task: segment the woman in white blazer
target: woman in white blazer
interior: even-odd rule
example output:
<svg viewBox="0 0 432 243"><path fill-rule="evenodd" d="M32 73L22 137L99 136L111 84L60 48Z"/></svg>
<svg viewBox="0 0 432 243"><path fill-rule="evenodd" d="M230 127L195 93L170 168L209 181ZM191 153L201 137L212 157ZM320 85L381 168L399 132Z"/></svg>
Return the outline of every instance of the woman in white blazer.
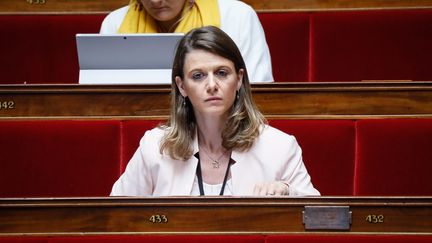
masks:
<svg viewBox="0 0 432 243"><path fill-rule="evenodd" d="M303 162L301 149L293 136L284 133L266 124L265 119L253 103L247 70L240 51L230 37L221 30L215 27L209 26L189 31L179 43L173 66L172 81L171 114L166 124L146 132L140 142L140 146L130 161L125 171L113 186L111 196L174 196L223 195L246 196L280 196L284 195L297 196L316 196L320 195L313 185Z"/></svg>

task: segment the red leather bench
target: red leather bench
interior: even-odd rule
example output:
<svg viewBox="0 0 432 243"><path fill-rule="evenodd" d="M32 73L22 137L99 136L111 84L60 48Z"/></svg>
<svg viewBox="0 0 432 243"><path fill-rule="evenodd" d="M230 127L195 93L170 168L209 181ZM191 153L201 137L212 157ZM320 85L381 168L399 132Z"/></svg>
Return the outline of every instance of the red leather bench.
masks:
<svg viewBox="0 0 432 243"><path fill-rule="evenodd" d="M312 35L310 48L312 53L311 81L348 81L371 80L432 80L432 70L429 65L432 52L432 9L426 10L375 11L343 12L322 12L311 16L311 29Z"/></svg>
<svg viewBox="0 0 432 243"><path fill-rule="evenodd" d="M290 13L282 12L280 13L260 13L259 16L265 32L270 51L273 69L273 73L275 81L294 81L299 82L310 81L310 37L310 14L306 13Z"/></svg>
<svg viewBox="0 0 432 243"><path fill-rule="evenodd" d="M365 243L369 242L386 243L429 243L432 239L432 235L377 235L335 234L294 234L290 235L203 235L172 235L168 236L162 235L118 235L96 236L55 236L49 237L43 236L39 237L23 236L18 236L0 237L0 243L23 243L21 242L30 243L95 243L99 242L104 243L136 243L140 242L163 243L199 243L203 242L212 243L349 243Z"/></svg>
<svg viewBox="0 0 432 243"><path fill-rule="evenodd" d="M208 235L193 235L159 236L151 235L149 236L100 236L92 237L94 236L82 237L57 237L52 239L49 243L72 243L76 242L87 243L99 242L108 243L125 243L123 242L132 243L144 242L159 243L171 243L175 242L188 243L200 243L204 242L209 243L264 243L264 236L258 235L229 236L227 235L214 236Z"/></svg>
<svg viewBox="0 0 432 243"><path fill-rule="evenodd" d="M152 120L133 120L129 121L109 120L90 121L86 120L45 120L43 121L0 121L0 197L47 197L70 196L108 196L113 183L120 175L138 146L139 141L145 131L154 127L160 121ZM304 161L316 187L326 196L337 195L345 196L358 195L432 195L429 173L432 169L432 153L430 149L432 142L432 119L378 119L374 120L270 120L271 125L296 137L303 151Z"/></svg>
<svg viewBox="0 0 432 243"><path fill-rule="evenodd" d="M113 182L119 177L120 147L120 121L0 121L0 197L55 197L78 196L109 196Z"/></svg>
<svg viewBox="0 0 432 243"><path fill-rule="evenodd" d="M354 195L371 196L390 196L394 195L411 196L430 196L432 193L432 184L430 179L432 168L432 119L398 119L396 120L361 120L357 122L357 136L355 186Z"/></svg>
<svg viewBox="0 0 432 243"><path fill-rule="evenodd" d="M312 82L337 81L386 80L411 80L428 81L432 80L432 70L429 65L432 52L432 9L425 9L421 10L397 10L351 11L286 12L280 12L260 13L259 16L265 31L271 54L274 76L276 81L308 81Z"/></svg>
<svg viewBox="0 0 432 243"><path fill-rule="evenodd" d="M76 33L95 33L99 32L100 25L105 15L91 15L79 14L77 15L0 15L0 30L3 38L0 38L0 68L2 75L0 82L2 84L15 84L74 83L78 83L79 69L75 37Z"/></svg>
<svg viewBox="0 0 432 243"><path fill-rule="evenodd" d="M54 236L50 237L44 236L36 237L38 236L0 236L0 243L73 243L77 242L82 243L140 243L146 242L153 243L172 243L176 242L181 243L200 243L204 242L209 243L265 243L265 236L261 235L217 235L163 235L105 235L101 236Z"/></svg>
<svg viewBox="0 0 432 243"><path fill-rule="evenodd" d="M365 243L369 242L384 243L424 243L432 241L432 235L357 235L353 234L343 235L321 234L315 235L271 235L266 237L265 243L349 243Z"/></svg>
<svg viewBox="0 0 432 243"><path fill-rule="evenodd" d="M314 186L319 189L322 195L341 195L348 196L353 195L353 184L355 153L355 122L348 120L329 120L325 121L315 120L269 120L271 125L289 134L294 134L302 149L303 159L311 176Z"/></svg>
<svg viewBox="0 0 432 243"><path fill-rule="evenodd" d="M409 80L432 81L432 70L430 66L430 58L432 51L432 9L404 10L290 12L270 12L258 14L264 28L272 57L272 63L275 80L279 82L292 81L303 82L381 80ZM0 70L2 74L1 84L78 83L78 73L79 69L76 51L75 33L97 33L105 14L69 14L67 15L0 15L0 30L4 38L0 38Z"/></svg>

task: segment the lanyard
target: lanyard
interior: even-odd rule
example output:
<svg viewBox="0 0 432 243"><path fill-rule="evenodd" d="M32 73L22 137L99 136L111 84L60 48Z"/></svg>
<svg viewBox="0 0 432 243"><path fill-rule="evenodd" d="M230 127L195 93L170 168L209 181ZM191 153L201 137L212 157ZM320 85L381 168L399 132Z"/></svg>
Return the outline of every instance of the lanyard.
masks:
<svg viewBox="0 0 432 243"><path fill-rule="evenodd" d="M196 174L198 179L198 183L200 192L200 196L204 196L205 195L203 186L202 171L201 173L200 159L198 154L196 155L198 158L198 162ZM224 194L224 190L226 185L229 172L232 162L231 158L230 158L225 174L221 190L219 195L221 196Z"/></svg>

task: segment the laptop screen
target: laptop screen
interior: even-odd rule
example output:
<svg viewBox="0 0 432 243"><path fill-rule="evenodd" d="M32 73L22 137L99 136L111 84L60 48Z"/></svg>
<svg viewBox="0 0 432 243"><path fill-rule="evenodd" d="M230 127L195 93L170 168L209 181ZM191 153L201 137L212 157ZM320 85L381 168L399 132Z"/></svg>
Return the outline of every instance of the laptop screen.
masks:
<svg viewBox="0 0 432 243"><path fill-rule="evenodd" d="M79 83L88 84L107 84L150 83L171 83L171 69L177 44L184 34L178 33L159 33L157 34L117 34L113 35L97 34L77 34L76 38L80 71L80 78Z"/></svg>

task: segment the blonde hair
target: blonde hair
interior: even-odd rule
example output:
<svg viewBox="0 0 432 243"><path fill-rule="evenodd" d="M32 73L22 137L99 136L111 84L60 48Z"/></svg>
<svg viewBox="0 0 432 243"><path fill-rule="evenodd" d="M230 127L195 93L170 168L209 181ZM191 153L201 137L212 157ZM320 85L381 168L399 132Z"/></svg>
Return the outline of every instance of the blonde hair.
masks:
<svg viewBox="0 0 432 243"><path fill-rule="evenodd" d="M183 98L175 82L175 77L178 76L183 79L184 75L183 70L186 54L193 50L204 50L228 59L234 63L235 68L237 75L242 68L244 71L243 78L241 87L238 92L224 128L221 135L222 139L222 145L225 149L243 151L248 150L253 144L255 140L260 134L260 130L266 122L264 117L253 102L249 80L245 64L240 52L236 45L230 37L218 28L212 26L208 26L192 30L186 34L179 43L173 64L172 76L171 109L170 116L166 124L161 127L165 130L165 134L161 141L160 148L160 153L167 153L172 159L188 160L193 154L193 149L192 145L195 135L197 126L192 105L188 98Z"/></svg>

